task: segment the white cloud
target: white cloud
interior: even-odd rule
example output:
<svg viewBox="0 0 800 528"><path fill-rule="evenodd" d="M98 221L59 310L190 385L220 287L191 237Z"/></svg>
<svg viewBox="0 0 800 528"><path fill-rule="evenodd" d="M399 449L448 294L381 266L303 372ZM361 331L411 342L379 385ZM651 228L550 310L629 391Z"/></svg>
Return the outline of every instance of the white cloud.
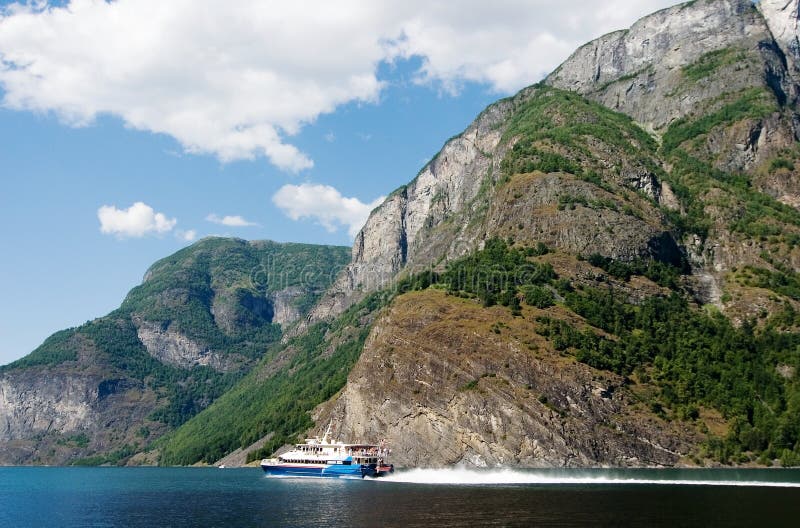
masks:
<svg viewBox="0 0 800 528"><path fill-rule="evenodd" d="M238 215L230 215L222 216L212 213L207 216L206 220L213 223L233 227L239 227L258 226L258 223L249 221Z"/></svg>
<svg viewBox="0 0 800 528"><path fill-rule="evenodd" d="M278 207L290 218L294 220L305 218L312 218L330 232L334 232L341 226L347 227L350 236L354 237L363 226L372 210L383 202L385 197L381 196L370 203L363 203L359 199L345 197L334 187L326 185L305 183L300 185L287 184L280 188L272 198L273 203Z"/></svg>
<svg viewBox="0 0 800 528"><path fill-rule="evenodd" d="M100 224L100 231L105 234L115 235L119 238L139 238L149 234L163 234L172 230L177 223L177 219L171 219L162 213L156 213L153 208L141 202L137 202L126 209L119 209L115 206L105 205L98 209L97 214Z"/></svg>
<svg viewBox="0 0 800 528"><path fill-rule="evenodd" d="M436 84L454 93L465 80L487 83L495 90L506 94L539 80L580 44L607 31L628 26L638 17L675 2L671 0L610 0L601 3L572 0L422 1L356 0L305 2L246 0L219 2L212 0L73 0L65 7L43 7L38 3L0 8L0 84L4 91L3 106L14 109L54 113L71 126L89 125L100 114L118 115L130 128L171 135L189 152L212 154L225 161L264 156L281 169L296 172L313 166L312 160L288 141L307 123L347 102L377 102L383 83L375 76L380 62L418 56L423 58L417 81Z"/></svg>
<svg viewBox="0 0 800 528"><path fill-rule="evenodd" d="M189 230L177 230L175 233L175 237L186 242L193 242L197 238L197 234L196 230L191 229Z"/></svg>

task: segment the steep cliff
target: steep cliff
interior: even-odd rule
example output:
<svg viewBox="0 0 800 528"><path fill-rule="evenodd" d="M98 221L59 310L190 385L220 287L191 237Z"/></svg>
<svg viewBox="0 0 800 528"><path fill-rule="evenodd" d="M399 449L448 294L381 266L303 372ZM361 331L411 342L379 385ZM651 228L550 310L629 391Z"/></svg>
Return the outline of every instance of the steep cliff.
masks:
<svg viewBox="0 0 800 528"><path fill-rule="evenodd" d="M208 240L157 263L117 312L77 329L56 334L31 356L0 372L0 422L12 461L57 461L100 453L92 462L122 460L160 436L159 451L138 455L137 461L171 464L211 463L231 452L249 459L270 453L309 429L336 421L343 436L373 440L388 436L400 465L516 465L529 466L662 465L718 463L800 464L800 393L796 383L800 364L800 165L797 50L798 0L695 0L645 17L627 30L608 34L582 47L544 81L488 107L463 133L451 139L409 184L390 194L356 237L349 264L339 249ZM322 262L324 270L342 269L332 285L322 277L311 286L295 281L306 262ZM46 402L67 377L74 388L52 406ZM122 416L125 424L105 429L104 422ZM281 328L295 322L281 342Z"/></svg>
<svg viewBox="0 0 800 528"><path fill-rule="evenodd" d="M794 394L800 270L800 168L797 49L798 1L698 0L666 9L581 47L544 81L490 107L461 135L449 141L417 178L374 211L353 247L353 260L311 317L329 318L370 290L393 285L424 291L398 296L377 321L342 394L316 410L316 423L340 422L344 436L391 439L400 464L537 465L669 465L704 460L796 463L799 443L796 433ZM426 290L427 285L451 280L454 258L473 254L496 236L528 251L542 244L554 249L560 283L530 292L549 301L548 314L518 307L525 288L484 285L474 301ZM644 274L668 284L673 293L653 291L648 281L619 284L610 279ZM673 303L668 311L629 326L614 310L633 320L662 302ZM653 271L664 263L680 273L672 279ZM574 258L589 258L598 273L574 264ZM666 315L670 310L684 310L685 320ZM512 313L490 305L502 298ZM714 345L714 335L728 343L727 349ZM603 302L615 307L603 317ZM482 274L496 276L491 265Z"/></svg>
<svg viewBox="0 0 800 528"><path fill-rule="evenodd" d="M522 317L513 317L503 306L485 310L472 301L448 298L442 292L429 291L401 296L373 327L361 358L340 397L318 411L318 423L336 423L344 437L386 439L393 447L393 460L404 467L449 465L550 467L605 465L674 465L689 455L701 435L693 423L668 422L636 404L637 398L627 389L623 377L595 369L559 354L546 339L536 333L535 316L526 308Z"/></svg>
<svg viewBox="0 0 800 528"><path fill-rule="evenodd" d="M366 293L387 286L400 275L418 271L472 251L488 237L519 230L516 235L536 239L573 252L593 251L629 259L642 254L649 241L675 238L695 270L698 294L739 318L749 315L748 302L721 303L724 293L741 285L728 275L741 264L774 270L776 265L797 269L800 258L793 244L764 244L761 233L779 231L794 234L798 226L796 215L762 196L770 211L760 217L751 190L756 190L793 207L800 204L800 181L796 167L800 118L797 111L798 77L791 58L796 51L797 1L762 1L757 9L750 0L697 0L647 16L627 30L611 33L583 46L544 81L547 85L576 92L613 110L627 114L656 140L652 145L644 138L628 145L611 145L604 130L587 131L581 126L603 115L593 109L578 116L568 108L542 108L542 87L532 87L490 106L461 134L450 140L412 182L394 192L372 214L353 245L352 260L310 315L312 322L334 316ZM549 177L537 179L543 186L523 203L511 204L494 196L509 171L502 166L508 152L522 139L533 141L530 147L578 162L563 166L540 164ZM568 214L542 214L548 208L557 208L567 191L586 203L609 203L637 211L637 215L620 215L610 207L594 207L597 223L579 208ZM544 127L556 127L581 139L580 148L570 145L565 135L543 134ZM734 222L744 208L756 212L750 227ZM570 168L598 178L587 183L575 182ZM653 205L682 213L664 221ZM623 193L626 188L652 199L649 204ZM531 121L534 113L545 118ZM629 128L624 134L639 136Z"/></svg>
<svg viewBox="0 0 800 528"><path fill-rule="evenodd" d="M121 463L210 404L250 370L281 337L282 326L292 325L326 289L332 276L346 263L346 248L207 238L158 262L147 271L143 283L132 290L117 311L79 327L54 334L30 355L0 369L0 464L41 463Z"/></svg>

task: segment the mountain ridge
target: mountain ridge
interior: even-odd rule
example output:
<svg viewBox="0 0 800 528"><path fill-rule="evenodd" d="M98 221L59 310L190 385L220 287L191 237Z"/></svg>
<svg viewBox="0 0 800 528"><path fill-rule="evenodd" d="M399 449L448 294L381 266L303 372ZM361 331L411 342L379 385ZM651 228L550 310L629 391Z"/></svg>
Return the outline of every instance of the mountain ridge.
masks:
<svg viewBox="0 0 800 528"><path fill-rule="evenodd" d="M372 213L346 256L326 268L341 270L303 304L305 315L285 334L270 333L269 308L253 299L268 294L250 265L235 265L225 250L218 255L234 269L247 269L252 291L240 291L242 275L216 283L223 293L211 295L215 281L188 273L187 288L137 299L138 289L127 306L159 315L162 327L127 321L124 334L141 351L149 341L164 366L173 352L160 345L173 321L190 339L199 336L197 314L214 325L209 340L238 346L243 336L256 336L262 355L252 354L247 342L230 350L247 364L179 427L161 429L147 453L131 441L92 463L214 463L233 451L251 461L333 421L340 435L372 442L387 436L401 465L540 466L758 464L800 465L800 397L796 383L800 360L800 177L797 48L798 0L695 0L644 17L627 30L611 33L582 46L544 81L488 106L463 133L450 139L410 183L397 189ZM51 352L60 361L80 344L68 333L55 335ZM197 367L212 381L230 375L213 369L211 359ZM76 454L85 438L65 436L60 441ZM185 344L188 359L197 363L204 350ZM112 382L102 392L93 380L86 390L114 394ZM78 408L61 415L81 416Z"/></svg>
<svg viewBox="0 0 800 528"><path fill-rule="evenodd" d="M148 269L141 284L133 288L117 310L78 327L58 332L27 356L0 369L0 463L95 464L125 462L133 455L148 449L159 437L183 423L233 386L281 336L283 327L293 325L317 298L346 258L345 248L208 237L157 262Z"/></svg>

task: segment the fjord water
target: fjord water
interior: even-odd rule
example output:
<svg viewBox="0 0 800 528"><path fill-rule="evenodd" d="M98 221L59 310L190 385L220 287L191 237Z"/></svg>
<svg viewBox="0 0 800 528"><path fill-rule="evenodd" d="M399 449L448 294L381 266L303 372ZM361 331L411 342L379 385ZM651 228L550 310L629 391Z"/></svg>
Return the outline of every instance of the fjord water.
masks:
<svg viewBox="0 0 800 528"><path fill-rule="evenodd" d="M268 479L257 469L167 468L0 468L0 527L77 526L86 527L287 526L294 527L397 526L796 526L800 517L800 470L553 470L527 471L409 470L382 480Z"/></svg>

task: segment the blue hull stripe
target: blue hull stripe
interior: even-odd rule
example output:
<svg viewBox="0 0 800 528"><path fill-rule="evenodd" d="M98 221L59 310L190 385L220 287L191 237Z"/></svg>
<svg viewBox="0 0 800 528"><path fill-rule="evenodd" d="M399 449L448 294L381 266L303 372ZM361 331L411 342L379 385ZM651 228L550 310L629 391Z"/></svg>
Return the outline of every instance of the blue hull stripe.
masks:
<svg viewBox="0 0 800 528"><path fill-rule="evenodd" d="M261 465L263 471L270 476L295 477L316 477L339 478L362 478L366 475L371 475L375 473L375 470L368 467L363 467L359 465L330 465L323 467L315 467L271 465Z"/></svg>

